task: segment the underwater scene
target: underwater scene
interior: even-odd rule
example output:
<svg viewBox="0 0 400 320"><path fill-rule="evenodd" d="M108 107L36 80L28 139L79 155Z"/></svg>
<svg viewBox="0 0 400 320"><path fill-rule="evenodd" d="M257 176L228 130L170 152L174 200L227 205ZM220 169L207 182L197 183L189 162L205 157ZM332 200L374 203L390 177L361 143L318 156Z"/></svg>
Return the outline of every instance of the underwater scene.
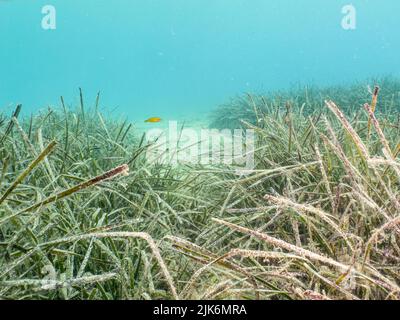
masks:
<svg viewBox="0 0 400 320"><path fill-rule="evenodd" d="M0 300L400 300L400 25L398 0L128 0L0 0Z"/></svg>

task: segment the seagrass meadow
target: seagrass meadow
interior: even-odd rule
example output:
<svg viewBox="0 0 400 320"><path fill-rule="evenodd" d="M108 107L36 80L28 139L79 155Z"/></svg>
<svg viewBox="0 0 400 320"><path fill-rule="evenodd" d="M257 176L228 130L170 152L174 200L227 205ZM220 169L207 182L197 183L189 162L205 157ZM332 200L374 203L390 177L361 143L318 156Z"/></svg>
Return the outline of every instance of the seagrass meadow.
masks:
<svg viewBox="0 0 400 320"><path fill-rule="evenodd" d="M256 134L255 169L245 175L236 175L229 166L147 164L145 154L149 146L133 125L104 116L97 108L85 109L83 93L76 109L67 108L62 98L60 103L62 107L35 113L31 117L21 116L21 105L11 114L0 114L0 299L352 299L400 299L400 81L387 78L372 82L370 88L357 84L344 87L304 89L263 95L254 94L236 98L213 113L210 126L223 128L232 123L254 130Z"/></svg>

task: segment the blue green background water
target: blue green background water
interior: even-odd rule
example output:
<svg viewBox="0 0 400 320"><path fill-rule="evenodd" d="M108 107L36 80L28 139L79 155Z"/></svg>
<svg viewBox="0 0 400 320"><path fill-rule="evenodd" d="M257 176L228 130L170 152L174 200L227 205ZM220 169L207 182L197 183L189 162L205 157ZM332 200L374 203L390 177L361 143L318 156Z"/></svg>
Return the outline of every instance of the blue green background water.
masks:
<svg viewBox="0 0 400 320"><path fill-rule="evenodd" d="M240 93L251 91L259 92L287 88L296 84L308 84L327 85L354 81L377 75L400 75L399 55L400 49L400 0L352 0L357 12L357 30L347 31L341 27L342 7L351 2L330 0L74 0L0 0L0 107L5 109L22 102L25 112L32 112L46 107L59 105L59 96L63 95L71 106L78 101L78 87L82 87L87 101L93 104L97 91L101 91L103 107L135 120L156 116L170 118L195 115L202 117L219 104ZM42 30L42 8L46 4L54 5L57 11L57 30Z"/></svg>

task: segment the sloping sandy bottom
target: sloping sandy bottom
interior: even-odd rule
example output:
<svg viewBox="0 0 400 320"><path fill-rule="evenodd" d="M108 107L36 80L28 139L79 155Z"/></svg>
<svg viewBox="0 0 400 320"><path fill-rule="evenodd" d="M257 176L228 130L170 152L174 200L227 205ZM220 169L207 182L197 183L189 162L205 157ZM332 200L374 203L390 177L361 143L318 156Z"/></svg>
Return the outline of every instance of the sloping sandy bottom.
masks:
<svg viewBox="0 0 400 320"><path fill-rule="evenodd" d="M148 150L146 155L149 163L159 163L179 165L189 164L194 165L201 164L203 169L209 167L215 169L215 165L219 166L222 165L225 169L230 165L233 171L240 168L253 169L253 163L254 161L251 147L247 148L243 148L242 136L240 133L240 140L237 139L234 132L230 130L224 131L209 127L209 123L205 118L192 118L165 120L158 123L143 123L137 124L136 129L137 134L141 136L146 133L145 143L155 142Z"/></svg>

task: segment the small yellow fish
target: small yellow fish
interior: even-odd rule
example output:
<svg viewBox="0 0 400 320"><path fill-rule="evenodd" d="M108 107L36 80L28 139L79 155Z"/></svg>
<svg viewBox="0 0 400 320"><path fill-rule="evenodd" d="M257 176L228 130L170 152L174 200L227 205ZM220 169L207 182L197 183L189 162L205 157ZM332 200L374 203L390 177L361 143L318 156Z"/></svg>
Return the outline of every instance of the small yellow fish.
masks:
<svg viewBox="0 0 400 320"><path fill-rule="evenodd" d="M145 122L154 123L161 122L162 119L158 117L152 117L146 120L145 121Z"/></svg>

